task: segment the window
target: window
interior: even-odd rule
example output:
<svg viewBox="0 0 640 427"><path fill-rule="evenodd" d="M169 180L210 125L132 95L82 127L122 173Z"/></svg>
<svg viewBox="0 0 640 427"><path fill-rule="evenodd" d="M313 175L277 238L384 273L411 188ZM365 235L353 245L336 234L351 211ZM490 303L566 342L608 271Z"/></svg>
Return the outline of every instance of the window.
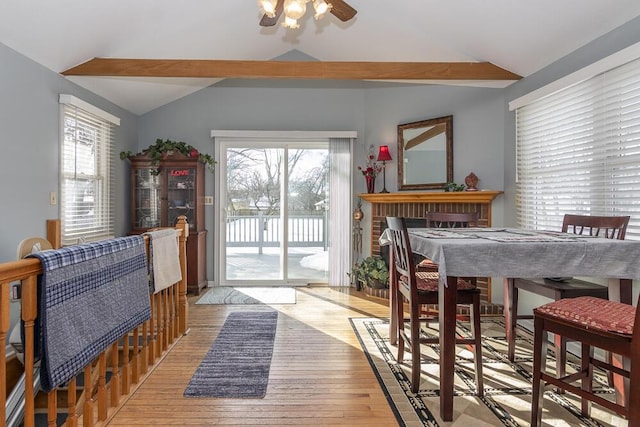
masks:
<svg viewBox="0 0 640 427"><path fill-rule="evenodd" d="M69 245L84 241L92 241L114 236L114 211L112 193L112 164L111 149L113 141L113 127L119 124L119 119L70 95L60 95L62 123L61 147L60 208L62 244Z"/></svg>
<svg viewBox="0 0 640 427"><path fill-rule="evenodd" d="M636 59L519 107L516 111L517 149L517 164L516 205L519 226L538 229L560 229L564 213L599 215L631 215L627 238L640 239L640 59Z"/></svg>

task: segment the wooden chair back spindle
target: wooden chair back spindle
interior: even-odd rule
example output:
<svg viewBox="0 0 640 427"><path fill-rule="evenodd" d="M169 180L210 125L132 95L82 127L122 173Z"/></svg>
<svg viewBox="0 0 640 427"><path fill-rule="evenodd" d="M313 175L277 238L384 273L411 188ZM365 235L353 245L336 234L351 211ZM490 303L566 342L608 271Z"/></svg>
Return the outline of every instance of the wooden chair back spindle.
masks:
<svg viewBox="0 0 640 427"><path fill-rule="evenodd" d="M579 235L587 234L596 237L603 237L613 239L624 240L630 216L594 216L566 214L563 219L562 231Z"/></svg>
<svg viewBox="0 0 640 427"><path fill-rule="evenodd" d="M467 213L457 213L435 212L426 212L426 227L429 228L433 227L436 228L461 228L474 227L478 226L479 216L477 212Z"/></svg>

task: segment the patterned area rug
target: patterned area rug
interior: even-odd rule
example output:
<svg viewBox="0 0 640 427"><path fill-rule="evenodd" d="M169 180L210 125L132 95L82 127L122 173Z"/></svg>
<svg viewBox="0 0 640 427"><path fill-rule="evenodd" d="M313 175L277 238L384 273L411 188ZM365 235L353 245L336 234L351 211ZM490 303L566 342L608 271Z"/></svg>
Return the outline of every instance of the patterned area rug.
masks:
<svg viewBox="0 0 640 427"><path fill-rule="evenodd" d="M466 346L457 346L454 407L454 423L444 423L439 417L439 345L423 346L421 387L417 394L411 393L409 379L411 353L405 352L405 361L401 364L396 363L397 347L389 345L388 336L388 321L384 319L368 318L351 318L352 325L391 405L401 426L439 426L444 425L467 426L530 426L531 393L532 337L518 336L515 363L510 363L506 356L505 326L501 317L482 319L483 343L483 370L485 398L475 396L473 353ZM544 401L543 424L557 426L627 426L625 420L596 405L592 407L592 419L580 416L580 402L574 395L546 391ZM613 398L613 391L608 387L604 375L597 375L595 387L605 396ZM551 344L547 364L548 368L556 367ZM461 334L469 335L468 323L458 323ZM568 371L577 366L575 359L570 361ZM437 330L429 328L428 333L437 335Z"/></svg>
<svg viewBox="0 0 640 427"><path fill-rule="evenodd" d="M268 380L276 330L278 313L271 310L269 311L237 312L230 313L218 336L188 384L184 393L185 397L260 398L265 396Z"/></svg>
<svg viewBox="0 0 640 427"><path fill-rule="evenodd" d="M196 302L196 304L296 304L296 290L291 287L214 287L207 290Z"/></svg>

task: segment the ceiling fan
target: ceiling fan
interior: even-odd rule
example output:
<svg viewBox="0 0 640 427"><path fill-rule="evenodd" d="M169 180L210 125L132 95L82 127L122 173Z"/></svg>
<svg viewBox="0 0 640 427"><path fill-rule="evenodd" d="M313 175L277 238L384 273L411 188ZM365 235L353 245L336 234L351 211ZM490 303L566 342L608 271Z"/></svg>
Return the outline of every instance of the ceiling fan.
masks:
<svg viewBox="0 0 640 427"><path fill-rule="evenodd" d="M357 11L343 0L264 0L259 0L259 4L264 14L260 22L260 26L268 27L275 25L285 10L285 19L284 26L290 28L300 28L296 21L301 18L306 11L306 3L313 1L313 5L315 10L315 18L318 19L328 11L339 19L344 22L348 21L356 15Z"/></svg>

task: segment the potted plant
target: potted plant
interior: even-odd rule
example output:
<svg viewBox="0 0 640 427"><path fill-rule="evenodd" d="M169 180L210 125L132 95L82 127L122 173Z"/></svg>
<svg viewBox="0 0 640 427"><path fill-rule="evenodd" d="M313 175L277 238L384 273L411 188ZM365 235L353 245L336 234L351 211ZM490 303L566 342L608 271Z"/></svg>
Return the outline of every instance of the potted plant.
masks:
<svg viewBox="0 0 640 427"><path fill-rule="evenodd" d="M447 192L460 192L465 190L465 185L463 184L458 184L454 182L447 182L445 186L444 187L444 191Z"/></svg>
<svg viewBox="0 0 640 427"><path fill-rule="evenodd" d="M355 264L349 276L365 288L378 289L388 289L389 273L388 267L385 260L379 256L370 256Z"/></svg>

